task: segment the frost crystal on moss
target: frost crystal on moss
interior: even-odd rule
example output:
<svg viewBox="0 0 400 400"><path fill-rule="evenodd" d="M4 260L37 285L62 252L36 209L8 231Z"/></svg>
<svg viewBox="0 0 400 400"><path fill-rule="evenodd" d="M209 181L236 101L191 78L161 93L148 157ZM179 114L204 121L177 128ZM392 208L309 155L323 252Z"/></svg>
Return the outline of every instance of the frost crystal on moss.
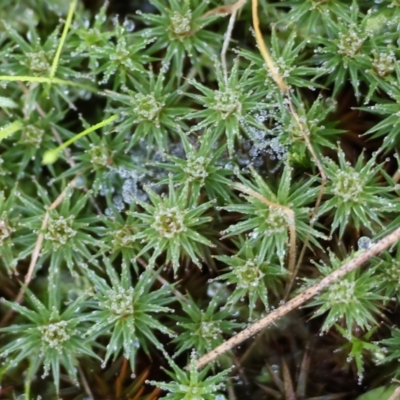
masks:
<svg viewBox="0 0 400 400"><path fill-rule="evenodd" d="M192 11L188 10L186 13L182 14L176 11L173 12L170 16L170 24L169 28L175 38L181 41L190 33L191 29Z"/></svg>
<svg viewBox="0 0 400 400"><path fill-rule="evenodd" d="M343 199L346 203L347 201L358 202L360 194L363 192L364 181L360 175L360 174L350 167L345 171L338 171L336 176L332 178L333 183L333 187L332 192L337 196Z"/></svg>
<svg viewBox="0 0 400 400"><path fill-rule="evenodd" d="M262 280L265 275L259 268L257 260L248 260L244 265L238 266L232 269L232 273L233 272L237 278L238 282L237 284L239 288L248 289L253 288L258 286L260 281Z"/></svg>
<svg viewBox="0 0 400 400"><path fill-rule="evenodd" d="M129 289L126 289L121 286L116 286L111 289L106 291L106 301L101 302L101 305L114 314L119 316L132 315L134 311L133 304L133 300L134 290L131 286Z"/></svg>
<svg viewBox="0 0 400 400"><path fill-rule="evenodd" d="M128 61L130 53L130 52L128 48L128 45L125 38L124 37L120 37L116 46L115 53L110 55L110 60L118 61L119 63L124 65L125 62L130 62Z"/></svg>
<svg viewBox="0 0 400 400"><path fill-rule="evenodd" d="M373 69L380 77L384 77L388 75L394 71L396 66L396 57L394 51L384 52L377 52L375 49L373 52L374 60L372 61L372 65Z"/></svg>
<svg viewBox="0 0 400 400"><path fill-rule="evenodd" d="M211 105L210 108L214 109L220 113L222 119L224 120L231 115L234 114L239 117L241 116L242 107L239 98L238 94L230 88L228 87L223 90L218 90L214 91L214 101Z"/></svg>
<svg viewBox="0 0 400 400"><path fill-rule="evenodd" d="M124 227L124 228L117 230L114 231L110 234L112 234L112 238L111 243L114 247L118 248L125 247L132 247L135 241L134 237L132 233L128 228Z"/></svg>
<svg viewBox="0 0 400 400"><path fill-rule="evenodd" d="M68 326L68 321L60 321L58 322L50 323L50 324L38 327L41 334L42 346L42 352L46 351L47 348L52 348L56 349L60 354L63 348L64 342L70 339L70 335L67 330Z"/></svg>
<svg viewBox="0 0 400 400"><path fill-rule="evenodd" d="M385 268L384 269L384 279L389 282L396 283L400 286L400 261L393 258L390 264L390 265Z"/></svg>
<svg viewBox="0 0 400 400"><path fill-rule="evenodd" d="M265 233L265 235L282 233L286 231L288 226L288 220L287 216L284 211L280 208L269 206L268 210L265 214L265 218L268 229Z"/></svg>
<svg viewBox="0 0 400 400"><path fill-rule="evenodd" d="M177 206L169 208L158 208L155 212L154 217L154 221L151 226L164 238L170 239L181 233L187 231L184 223L185 211L180 209Z"/></svg>
<svg viewBox="0 0 400 400"><path fill-rule="evenodd" d="M339 54L344 55L352 59L359 51L365 39L361 37L361 33L356 26L350 26L346 33L339 33L339 41L337 45Z"/></svg>
<svg viewBox="0 0 400 400"><path fill-rule="evenodd" d="M202 156L198 156L192 152L187 155L187 161L186 165L183 170L188 174L188 180L191 181L200 180L202 183L206 179L208 175L207 168L210 159L206 157Z"/></svg>
<svg viewBox="0 0 400 400"><path fill-rule="evenodd" d="M25 53L27 60L26 65L32 73L33 74L37 75L41 75L47 73L50 69L50 64L46 55L45 51L41 50L37 52L31 52Z"/></svg>
<svg viewBox="0 0 400 400"><path fill-rule="evenodd" d="M159 123L158 122L159 115L164 105L164 104L158 101L153 93L146 94L137 93L134 97L133 101L134 105L133 110L137 116L138 122L146 121Z"/></svg>
<svg viewBox="0 0 400 400"><path fill-rule="evenodd" d="M89 155L91 159L91 163L94 165L106 167L109 164L110 160L110 154L109 150L104 143L103 143L99 145L95 145L91 144L90 149L86 151Z"/></svg>
<svg viewBox="0 0 400 400"><path fill-rule="evenodd" d="M61 245L65 245L68 241L68 240L72 238L77 234L76 230L71 227L75 218L72 214L66 218L62 216L55 218L50 218L48 224L47 231L45 235L45 239L53 242L53 247L56 249L60 247Z"/></svg>
<svg viewBox="0 0 400 400"><path fill-rule="evenodd" d="M337 282L333 284L329 287L328 293L328 297L327 301L330 305L330 307L340 304L349 304L357 300L354 296L355 292L356 283L348 280L342 280L344 281Z"/></svg>
<svg viewBox="0 0 400 400"><path fill-rule="evenodd" d="M8 214L5 212L3 212L0 217L0 246L4 244L4 243L11 235L15 230L15 229L11 227L8 221Z"/></svg>
<svg viewBox="0 0 400 400"><path fill-rule="evenodd" d="M200 324L199 330L199 334L203 337L207 339L216 339L223 333L220 327L220 321L202 321Z"/></svg>
<svg viewBox="0 0 400 400"><path fill-rule="evenodd" d="M285 59L286 58L279 56L281 57L276 58L275 61L276 68L279 75L283 78L289 78L292 72L293 71L294 71L296 67L294 66L288 65L288 64ZM272 75L270 69L267 69L267 72L270 78ZM266 84L270 84L268 80L266 80Z"/></svg>
<svg viewBox="0 0 400 400"><path fill-rule="evenodd" d="M24 144L28 144L33 146L37 148L39 147L42 141L43 137L45 133L44 129L41 129L33 125L29 125L24 128L22 135L22 141Z"/></svg>

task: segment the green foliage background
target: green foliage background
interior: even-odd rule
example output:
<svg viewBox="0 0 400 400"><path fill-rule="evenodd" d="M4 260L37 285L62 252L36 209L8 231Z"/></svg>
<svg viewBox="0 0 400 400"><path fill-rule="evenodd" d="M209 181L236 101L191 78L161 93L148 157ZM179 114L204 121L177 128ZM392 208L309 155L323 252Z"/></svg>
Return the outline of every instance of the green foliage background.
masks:
<svg viewBox="0 0 400 400"><path fill-rule="evenodd" d="M259 1L258 10L262 32L277 71L289 87L288 94L280 92L254 41L250 0L238 11L225 61L220 57L230 17L224 13L234 1L201 0L89 1L0 0L0 316L0 398L125 399L339 399L353 399L362 394L393 392L392 382L400 373L400 322L398 317L400 274L400 247L396 245L321 293L304 308L296 311L199 372L194 360L336 269L357 250L366 248L399 225L400 57L400 2L396 0L365 1L311 0ZM23 283L33 257L33 278ZM21 288L26 292L21 304L15 301ZM317 164L321 164L327 179L325 184ZM322 204L315 206L322 189Z"/></svg>

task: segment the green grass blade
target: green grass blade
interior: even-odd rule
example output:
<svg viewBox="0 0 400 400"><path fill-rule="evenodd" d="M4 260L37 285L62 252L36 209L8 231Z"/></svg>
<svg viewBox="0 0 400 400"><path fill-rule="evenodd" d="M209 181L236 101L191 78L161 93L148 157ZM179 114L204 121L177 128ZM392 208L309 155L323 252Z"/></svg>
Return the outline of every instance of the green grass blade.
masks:
<svg viewBox="0 0 400 400"><path fill-rule="evenodd" d="M44 164L51 164L55 162L58 158L60 152L67 147L77 140L86 135L92 132L109 124L118 118L118 115L113 115L107 119L102 121L95 125L94 125L78 134L73 137L55 149L49 150L44 154L42 162Z"/></svg>
<svg viewBox="0 0 400 400"><path fill-rule="evenodd" d="M65 41L69 28L71 24L75 9L77 4L77 0L72 0L68 13L67 17L62 34L56 53L54 57L50 72L50 78L52 81L54 77L56 72L63 45Z"/></svg>

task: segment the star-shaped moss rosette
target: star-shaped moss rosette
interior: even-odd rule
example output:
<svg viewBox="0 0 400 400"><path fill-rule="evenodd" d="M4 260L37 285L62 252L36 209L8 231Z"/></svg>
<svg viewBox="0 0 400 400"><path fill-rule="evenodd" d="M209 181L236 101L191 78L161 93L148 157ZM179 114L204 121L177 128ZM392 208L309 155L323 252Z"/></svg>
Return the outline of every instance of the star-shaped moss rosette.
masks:
<svg viewBox="0 0 400 400"><path fill-rule="evenodd" d="M200 131L207 128L211 128L214 136L219 137L225 135L228 151L230 156L234 155L235 140L241 137L243 132L249 131L254 127L265 131L265 127L257 119L255 115L261 110L264 110L271 106L266 102L268 90L261 86L255 87L249 85L249 79L252 74L252 69L249 67L242 71L239 68L239 64L238 60L235 61L227 79L226 80L224 74L221 64L214 58L215 67L214 70L218 86L218 89L213 90L194 79L188 79L188 82L201 94L188 92L185 95L191 98L204 109L193 111L185 116L185 120L201 120L190 129L193 131Z"/></svg>
<svg viewBox="0 0 400 400"><path fill-rule="evenodd" d="M339 322L344 323L344 328L349 338L355 329L369 329L376 323L386 297L376 291L376 278L374 269L369 269L365 271L356 270L348 274L339 281L335 282L313 300L305 306L308 307L319 307L312 317L316 317L327 313L325 320L320 330L326 332L335 324ZM344 261L341 260L332 253L329 253L329 265L322 263L315 264L317 268L323 277L327 276L342 265ZM317 281L316 279L306 279L307 285L311 285Z"/></svg>
<svg viewBox="0 0 400 400"><path fill-rule="evenodd" d="M182 370L166 353L165 356L173 371L164 370L172 378L172 382L148 381L146 382L169 393L161 399L172 400L224 400L225 396L220 393L225 388L225 384L230 368L216 374L210 374L210 368L209 366L199 371L196 366L196 352L192 351L188 370Z"/></svg>
<svg viewBox="0 0 400 400"><path fill-rule="evenodd" d="M364 153L359 156L354 166L349 163L343 150L338 149L338 163L328 158L325 159L324 168L328 181L325 190L325 197L327 198L319 208L318 215L323 215L329 213L333 214L333 220L331 224L331 234L339 227L339 237L342 237L347 227L351 222L358 231L362 227L369 228L373 233L377 227L382 227L384 218L391 212L397 211L400 207L393 193L394 187L390 183L385 185L384 180L386 176L383 170L383 164L376 164L377 153L366 162L364 160Z"/></svg>
<svg viewBox="0 0 400 400"><path fill-rule="evenodd" d="M186 57L188 57L196 70L202 77L203 72L202 57L209 57L216 54L220 44L220 36L212 30L203 29L219 17L218 16L206 14L209 2L201 0L169 0L165 1L155 0L150 0L150 3L157 8L158 14L137 12L139 19L149 26L139 33L137 37L145 37L155 41L147 51L151 54L157 54L162 49L166 49L164 60L167 64L171 63L171 68L178 77L179 80L182 76Z"/></svg>
<svg viewBox="0 0 400 400"><path fill-rule="evenodd" d="M84 335L92 340L102 336L109 337L109 344L104 359L104 364L111 358L116 359L122 353L129 362L132 371L135 371L137 352L141 347L148 355L151 345L161 350L162 346L154 331L161 332L171 337L175 334L162 323L155 318L156 314L166 314L172 310L165 306L175 300L170 296L171 286L165 285L159 289L153 289L158 274L149 269L144 272L136 279L131 276L129 265L122 263L120 275L106 257L103 261L105 265L108 279L101 278L92 270L86 267L86 273L93 286L94 294L90 303L94 310L89 317L93 324Z"/></svg>
<svg viewBox="0 0 400 400"><path fill-rule="evenodd" d="M198 231L206 230L206 224L213 219L209 216L202 216L213 205L212 201L197 205L198 199L191 196L187 185L176 190L170 175L168 190L168 194L159 195L149 188L146 189L151 204L136 200L142 211L128 212L137 220L136 225L139 232L134 235L135 240L141 241L144 245L137 257L151 250L154 251L149 260L149 265L153 266L158 256L165 252L166 256L165 264L171 262L175 275L180 265L180 259L183 255L188 256L196 265L201 266L200 260L205 247L212 246L212 242Z"/></svg>
<svg viewBox="0 0 400 400"><path fill-rule="evenodd" d="M179 185L189 185L193 197L197 198L204 189L209 199L220 199L219 203L231 201L232 192L229 188L232 181L228 178L233 174L231 170L224 168L219 161L222 155L226 150L226 145L219 145L212 130L206 132L199 138L197 143L192 144L189 140L185 133L181 132L180 137L185 153L185 159L171 155L167 156L168 162L155 164L161 168L165 168L172 172L172 178L174 182ZM168 183L167 179L160 182Z"/></svg>
<svg viewBox="0 0 400 400"><path fill-rule="evenodd" d="M299 180L292 183L292 168L286 163L276 188L265 181L255 170L251 170L251 180L238 176L243 183L236 187L243 193L246 203L232 204L222 207L230 212L236 212L243 215L241 221L228 227L222 234L226 237L236 236L246 233L249 239L259 250L261 259L267 259L268 254L276 254L282 266L285 265L284 258L289 252L293 264L293 252L295 240L304 241L309 234L309 245L320 247L317 239L325 236L310 225L310 207L315 203L319 189L314 185L317 179Z"/></svg>
<svg viewBox="0 0 400 400"><path fill-rule="evenodd" d="M0 378L10 369L19 365L24 360L28 361L25 379L25 395L29 394L31 383L39 369L43 366L42 379L51 373L58 394L59 389L61 372L61 366L73 382L77 383L77 361L79 357L89 356L101 361L100 357L92 351L93 341L83 338L84 334L88 328L87 298L89 293L82 295L65 307L63 307L60 288L60 280L52 274L50 279L47 305L43 304L29 289L25 287L25 298L27 302L27 306L1 299L3 304L10 308L24 319L24 323L16 324L1 328L0 331L16 338L12 341L5 340L0 351L0 358L5 359L0 369Z"/></svg>
<svg viewBox="0 0 400 400"><path fill-rule="evenodd" d="M233 290L226 301L226 305L232 307L239 305L246 299L248 303L248 309L249 319L252 319L252 314L258 302L262 303L266 310L269 310L269 303L268 296L270 292L277 294L280 286L279 281L286 271L280 266L277 257L269 254L264 258L258 248L260 244L255 246L248 240L241 239L236 244L239 252L232 256L223 255L215 257L228 266L223 274L214 279L214 281L222 281L228 285L232 285Z"/></svg>

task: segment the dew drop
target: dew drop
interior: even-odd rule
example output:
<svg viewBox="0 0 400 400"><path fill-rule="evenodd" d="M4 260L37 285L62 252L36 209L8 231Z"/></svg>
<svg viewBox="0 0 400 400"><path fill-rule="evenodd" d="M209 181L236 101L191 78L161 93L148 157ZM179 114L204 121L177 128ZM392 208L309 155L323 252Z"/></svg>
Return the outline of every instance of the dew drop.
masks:
<svg viewBox="0 0 400 400"><path fill-rule="evenodd" d="M361 250L365 250L370 248L372 243L370 238L366 237L367 236L363 236L361 237L360 237L357 243L359 249Z"/></svg>
<svg viewBox="0 0 400 400"><path fill-rule="evenodd" d="M126 18L124 22L123 21L123 26L126 30L128 32L132 32L135 28L135 23L130 19Z"/></svg>

